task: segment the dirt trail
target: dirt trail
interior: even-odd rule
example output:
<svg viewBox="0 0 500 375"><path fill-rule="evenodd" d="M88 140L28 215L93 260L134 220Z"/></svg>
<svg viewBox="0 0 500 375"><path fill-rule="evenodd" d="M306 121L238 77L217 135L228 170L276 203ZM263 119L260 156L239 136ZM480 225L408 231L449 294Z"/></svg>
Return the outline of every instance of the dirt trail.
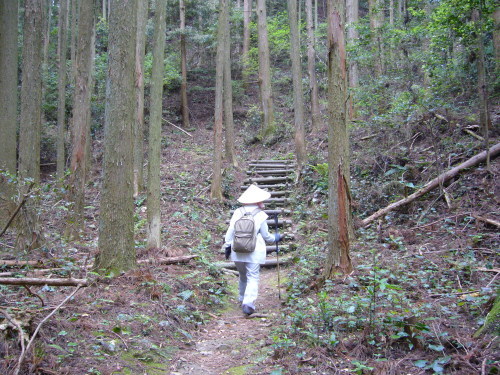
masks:
<svg viewBox="0 0 500 375"><path fill-rule="evenodd" d="M261 269L259 292L259 296L256 302L256 313L266 317L246 318L241 311L236 296L231 296L229 309L215 318L194 337L192 348L180 351L172 362L170 375L195 375L250 374L257 375L271 372L262 362L270 354L272 341L271 333L280 317L276 269ZM234 290L237 290L237 277L231 277L230 282L235 286Z"/></svg>

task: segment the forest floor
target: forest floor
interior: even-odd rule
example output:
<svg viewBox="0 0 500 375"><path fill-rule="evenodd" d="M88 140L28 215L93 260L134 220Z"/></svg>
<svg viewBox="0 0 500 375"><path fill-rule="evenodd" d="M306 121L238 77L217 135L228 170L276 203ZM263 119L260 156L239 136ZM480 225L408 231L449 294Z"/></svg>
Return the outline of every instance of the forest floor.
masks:
<svg viewBox="0 0 500 375"><path fill-rule="evenodd" d="M267 359L273 355L271 333L274 327L280 324L280 302L278 292L278 281L276 269L264 269L261 271L259 297L256 304L256 312L249 317L243 314L235 294L231 297L227 309L213 316L213 320L193 337L192 347L179 351L172 362L171 375L192 375L271 374L274 366ZM234 277L231 283L236 291L238 278Z"/></svg>
<svg viewBox="0 0 500 375"><path fill-rule="evenodd" d="M269 144L251 143L248 135L258 130L250 124L241 132L237 148L241 168L224 170L224 203L215 203L209 197L213 153L208 100L206 112L195 113L190 136L165 124L162 154L162 215L164 223L162 249L145 249L146 196L141 193L134 204L138 268L114 277L98 275L88 269L98 249L99 204L102 152L102 141L95 142L85 210L85 225L80 240L68 241L64 236L68 206L47 170L41 187L34 195L45 239L44 246L31 252L14 253L15 233L9 230L0 240L1 259L39 260L45 270L0 268L17 276L88 278L89 283L42 325L20 374L59 375L164 374L274 374L494 374L498 359L498 336L488 335L480 339L471 338L491 308L498 286L500 236L497 227L473 219L473 214L500 220L499 158L493 160L489 172L483 165L470 169L449 185L450 205L436 191L392 213L368 229L358 228L351 253L354 274L332 281L326 294L319 293L315 280L322 270L326 249L326 197L320 174L308 166L294 192L295 227L291 229L296 236L295 263L281 268L282 304L277 297L277 269L264 269L257 304L259 316L245 319L236 302L236 276L222 272L215 264L223 259L220 249L230 210L234 207L247 162L255 158L291 157L294 147L290 128ZM406 141L400 133L378 129L373 138L369 128L352 131L352 174L355 217L362 218L404 193L401 173L407 183L422 184L439 174L438 165L454 165L480 152L481 144L448 124L435 125L430 133L423 121L416 123ZM73 291L73 287L21 287L0 285L0 313L8 311L29 337L48 314ZM0 374L12 374L22 349L17 329L4 319L0 321ZM326 163L327 143L322 132L309 138L309 149L315 152L311 165ZM198 256L187 263L164 265L157 259L185 255ZM365 298L375 280L379 288L374 298ZM407 330L421 329L415 340L404 337ZM235 119L243 127L243 115ZM498 134L491 139L492 144L499 141Z"/></svg>

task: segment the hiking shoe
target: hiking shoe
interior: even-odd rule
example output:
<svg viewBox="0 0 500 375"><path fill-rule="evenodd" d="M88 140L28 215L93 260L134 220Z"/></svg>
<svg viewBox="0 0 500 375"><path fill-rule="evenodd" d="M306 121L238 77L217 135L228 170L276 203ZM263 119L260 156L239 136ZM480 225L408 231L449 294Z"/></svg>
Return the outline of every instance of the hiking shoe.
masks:
<svg viewBox="0 0 500 375"><path fill-rule="evenodd" d="M250 305L243 304L242 306L242 310L244 314L249 315L253 314L255 310L255 309L249 306Z"/></svg>

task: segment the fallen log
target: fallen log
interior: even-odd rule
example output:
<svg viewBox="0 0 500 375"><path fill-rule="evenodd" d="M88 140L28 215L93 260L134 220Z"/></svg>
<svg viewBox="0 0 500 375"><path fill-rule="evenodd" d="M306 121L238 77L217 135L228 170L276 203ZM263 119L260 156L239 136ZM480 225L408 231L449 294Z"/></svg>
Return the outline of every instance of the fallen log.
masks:
<svg viewBox="0 0 500 375"><path fill-rule="evenodd" d="M170 257L164 258L148 259L138 260L137 263L140 264L169 264L186 263L195 258L199 256L197 255L189 255L185 256Z"/></svg>
<svg viewBox="0 0 500 375"><path fill-rule="evenodd" d="M262 184L256 184L259 188L263 189L267 189L271 188L272 189L287 189L291 188L292 185L289 183L285 183L287 184L268 184L270 185ZM240 186L241 190L246 190L248 187L248 185L244 185Z"/></svg>
<svg viewBox="0 0 500 375"><path fill-rule="evenodd" d="M427 193L452 178L465 169L472 167L480 163L485 161L489 151L489 157L492 159L500 154L500 142L492 147L488 151L484 151L478 154L448 171L440 175L426 184L426 185L414 193L403 199L393 203L386 207L376 212L370 216L364 219L360 223L363 228L378 218L395 209L411 202Z"/></svg>
<svg viewBox="0 0 500 375"><path fill-rule="evenodd" d="M250 164L268 164L272 163L277 164L287 164L287 165L291 164L295 164L295 161L293 160L282 160L263 159L259 160L254 160L250 161Z"/></svg>
<svg viewBox="0 0 500 375"><path fill-rule="evenodd" d="M253 169L257 168L266 169L274 169L286 167L287 168L292 168L296 166L292 164L279 164L273 163L275 164L268 163L270 164L249 163L249 168Z"/></svg>
<svg viewBox="0 0 500 375"><path fill-rule="evenodd" d="M292 179L290 176L287 176L283 177L271 177L253 178L249 178L244 181L246 183L261 183L274 182L274 183L290 181Z"/></svg>
<svg viewBox="0 0 500 375"><path fill-rule="evenodd" d="M7 285L22 285L20 286L29 285L36 285L65 286L80 286L84 287L88 285L87 279L61 278L16 278L6 277L4 278L0 278L0 284Z"/></svg>
<svg viewBox="0 0 500 375"><path fill-rule="evenodd" d="M234 262L220 262L215 264L217 265L215 266L222 268L232 269L236 269ZM265 264L261 264L261 267L274 267L278 265L278 262L276 258L269 258L271 259L266 259L266 263ZM280 257L279 262L280 266L288 263L292 259L289 257Z"/></svg>
<svg viewBox="0 0 500 375"><path fill-rule="evenodd" d="M29 261L9 260L0 260L0 266L13 267L22 267L27 266L36 267L40 267L44 264L40 261Z"/></svg>
<svg viewBox="0 0 500 375"><path fill-rule="evenodd" d="M255 169L251 170L247 170L246 173L248 175L274 175L276 176L287 175L294 172L294 170L292 169L264 169L260 170Z"/></svg>

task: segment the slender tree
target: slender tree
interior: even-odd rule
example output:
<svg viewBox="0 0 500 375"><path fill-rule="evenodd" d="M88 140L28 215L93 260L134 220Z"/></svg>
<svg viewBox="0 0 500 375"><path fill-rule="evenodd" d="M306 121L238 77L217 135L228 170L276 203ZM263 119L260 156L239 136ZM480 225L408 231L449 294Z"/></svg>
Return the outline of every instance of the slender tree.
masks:
<svg viewBox="0 0 500 375"><path fill-rule="evenodd" d="M311 131L315 132L319 127L321 123L321 116L319 104L318 86L316 80L316 54L314 28L313 15L312 0L306 0L306 14L307 36L307 46L308 68L309 82L311 105Z"/></svg>
<svg viewBox="0 0 500 375"><path fill-rule="evenodd" d="M224 31L224 45L223 90L223 107L225 127L225 153L227 162L237 168L238 164L236 158L234 145L235 143L233 111L232 90L231 61L231 41L229 19L228 15L225 20Z"/></svg>
<svg viewBox="0 0 500 375"><path fill-rule="evenodd" d="M383 0L368 0L369 7L370 25L372 41L372 47L373 55L375 60L374 65L375 75L380 76L384 71L383 41L382 39L382 29L384 21L384 15Z"/></svg>
<svg viewBox="0 0 500 375"><path fill-rule="evenodd" d="M144 62L146 39L146 28L148 9L148 1L138 1L137 22L137 38L135 60L135 93L136 97L135 116L134 139L134 196L137 196L144 187L143 169L144 159ZM106 9L103 4L103 12Z"/></svg>
<svg viewBox="0 0 500 375"><path fill-rule="evenodd" d="M31 178L38 184L40 175L40 155L42 87L41 67L42 63L42 47L43 23L42 19L43 9L43 0L25 0L25 10L23 34L22 81L20 101L21 101L19 140L19 175L23 178Z"/></svg>
<svg viewBox="0 0 500 375"><path fill-rule="evenodd" d="M134 227L133 216L134 212L133 189L133 155L130 151L133 147L133 132L135 99L134 84L137 0L110 0L112 11L109 15L109 28L108 47L109 61L105 116L103 176L100 210L99 241L99 252L96 256L95 267L100 270L106 270L114 274L121 271L133 268L136 264L136 256L134 244Z"/></svg>
<svg viewBox="0 0 500 375"><path fill-rule="evenodd" d="M328 51L328 90L329 112L328 149L329 181L328 216L329 241L327 258L323 273L323 277L327 279L332 278L338 270L348 275L352 270L352 266L349 253L350 249L350 242L349 238L351 231L349 156L349 144L347 126L347 110L346 106L347 84L346 59L344 28L345 0L328 0L328 39L327 43Z"/></svg>
<svg viewBox="0 0 500 375"><path fill-rule="evenodd" d="M359 20L359 0L346 0L346 11L347 33L347 43L351 44L355 43L359 36L357 28L357 24ZM349 87L354 89L358 87L359 83L359 79L358 66L357 62L350 58L349 62ZM356 117L355 116L354 106L350 95L349 104L349 108L350 118Z"/></svg>
<svg viewBox="0 0 500 375"><path fill-rule="evenodd" d="M219 0L219 13L217 39L216 66L215 101L214 126L214 153L213 170L211 188L211 198L217 200L222 200L222 154L223 142L222 138L223 124L223 90L224 68L224 58L225 36L224 28L227 23L227 0Z"/></svg>
<svg viewBox="0 0 500 375"><path fill-rule="evenodd" d="M299 170L300 170L305 161L306 157L305 132L304 129L304 107L302 81L302 76L300 56L300 48L298 27L297 6L297 0L288 0L288 13L290 29L290 54L292 65L293 98L294 110L295 134L295 146L297 163Z"/></svg>
<svg viewBox="0 0 500 375"><path fill-rule="evenodd" d="M72 72L71 77L73 81L76 74L76 56L78 29L78 16L79 0L71 0L71 7L70 11L71 15L70 28L71 32L70 45L70 49L72 68Z"/></svg>
<svg viewBox="0 0 500 375"><path fill-rule="evenodd" d="M187 92L187 62L185 26L185 4L184 0L179 0L180 14L180 41L181 63L181 74L182 78L181 83L181 103L182 123L184 128L189 128L190 124L189 119L189 110Z"/></svg>
<svg viewBox="0 0 500 375"><path fill-rule="evenodd" d="M147 245L148 249L157 249L161 247L161 219L160 200L161 196L160 187L161 151L162 98L163 90L164 57L166 21L165 23L166 10L166 0L158 0L156 4L154 23L155 21L153 41L153 61L151 81L151 96L150 115L149 138L149 151L147 201L148 238Z"/></svg>
<svg viewBox="0 0 500 375"><path fill-rule="evenodd" d="M248 86L248 69L249 61L250 39L250 24L252 16L252 0L244 0L243 5L243 35L242 58L242 64L243 72L242 70L243 84L246 90Z"/></svg>
<svg viewBox="0 0 500 375"><path fill-rule="evenodd" d="M17 121L17 88L18 66L17 44L18 24L18 0L1 0L0 5L0 112L0 169L5 170L12 174L16 174L16 155L17 141L16 137Z"/></svg>
<svg viewBox="0 0 500 375"><path fill-rule="evenodd" d="M274 113L271 80L271 74L269 48L267 26L266 3L265 0L257 0L258 30L259 69L259 80L261 104L261 109L263 116L261 135L263 137L267 136L274 126Z"/></svg>
<svg viewBox="0 0 500 375"><path fill-rule="evenodd" d="M61 0L59 11L58 44L58 52L57 56L58 62L58 101L57 124L57 161L56 165L57 171L57 177L59 181L62 181L64 175L65 165L65 156L66 110L66 64L67 42L67 37L69 0Z"/></svg>
<svg viewBox="0 0 500 375"><path fill-rule="evenodd" d="M73 204L73 209L71 210L66 233L71 238L77 238L84 224L83 214L84 210L86 176L88 168L87 164L90 142L89 136L90 132L90 118L91 114L90 107L91 89L92 51L94 47L93 40L93 33L95 18L95 0L80 1L79 18L79 30L77 40L77 50L75 66L75 87L73 109L72 132L72 147L70 165L70 172L68 198Z"/></svg>

